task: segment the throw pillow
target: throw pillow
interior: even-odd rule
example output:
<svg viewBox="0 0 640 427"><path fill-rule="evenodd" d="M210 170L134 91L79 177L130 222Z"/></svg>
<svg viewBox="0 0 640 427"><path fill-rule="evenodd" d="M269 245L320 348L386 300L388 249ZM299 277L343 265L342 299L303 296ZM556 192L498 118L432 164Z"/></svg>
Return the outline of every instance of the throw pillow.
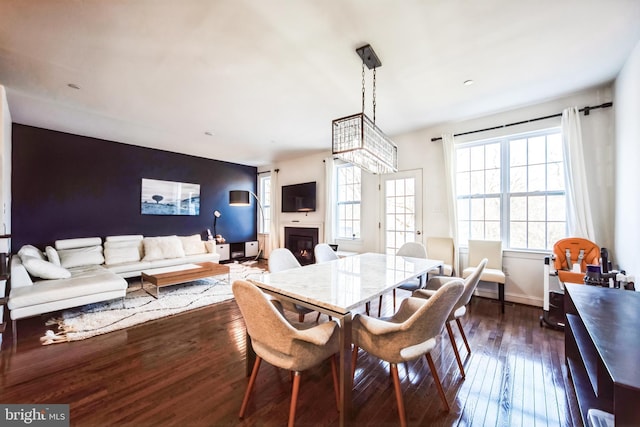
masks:
<svg viewBox="0 0 640 427"><path fill-rule="evenodd" d="M47 261L34 256L27 256L22 259L22 263L27 271L31 276L43 279L65 279L71 277L71 273L66 269Z"/></svg>
<svg viewBox="0 0 640 427"><path fill-rule="evenodd" d="M58 266L62 265L61 264L60 258L56 250L56 249L51 246L45 246L45 251L48 261Z"/></svg>
<svg viewBox="0 0 640 427"><path fill-rule="evenodd" d="M58 254L60 258L62 267L69 268L92 265L100 265L104 263L104 259L102 246L92 246L88 247L70 249L58 250Z"/></svg>
<svg viewBox="0 0 640 427"><path fill-rule="evenodd" d="M179 236L185 255L192 255L205 253L206 249L204 243L201 238L199 234L188 236Z"/></svg>
<svg viewBox="0 0 640 427"><path fill-rule="evenodd" d="M143 260L146 261L184 257L185 255L180 239L176 235L172 236L148 237L143 238L144 251L145 255Z"/></svg>
<svg viewBox="0 0 640 427"><path fill-rule="evenodd" d="M19 255L21 259L28 256L31 256L44 260L46 259L45 256L41 250L36 247L32 245L25 245L21 247L22 248L18 251L18 255Z"/></svg>

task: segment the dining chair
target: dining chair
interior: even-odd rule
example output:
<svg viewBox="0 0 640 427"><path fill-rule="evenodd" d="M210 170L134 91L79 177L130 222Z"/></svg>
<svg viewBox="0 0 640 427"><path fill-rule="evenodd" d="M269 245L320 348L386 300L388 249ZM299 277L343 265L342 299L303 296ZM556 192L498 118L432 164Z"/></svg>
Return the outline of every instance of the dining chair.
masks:
<svg viewBox="0 0 640 427"><path fill-rule="evenodd" d="M317 263L327 262L333 260L339 259L337 253L326 243L319 243L314 247L314 251L315 261Z"/></svg>
<svg viewBox="0 0 640 427"><path fill-rule="evenodd" d="M244 417L262 360L276 367L293 371L293 381L288 426L294 426L297 400L300 386L301 372L317 365L326 359L330 359L331 363L336 404L339 405L339 391L335 356L339 351L339 327L336 322L330 321L308 328L299 324L292 324L285 318L279 301L270 299L256 286L248 281L236 280L232 285L233 294L243 316L256 358L239 414L240 420Z"/></svg>
<svg viewBox="0 0 640 427"><path fill-rule="evenodd" d="M427 252L425 247L422 243L416 242L405 242L398 250L396 254L398 256L402 256L427 259ZM408 280L397 287L410 292L423 287L425 277L421 276L420 277ZM392 292L393 296L393 310L396 311L396 289L394 288ZM382 302L382 296L380 296L380 301L378 315L380 318Z"/></svg>
<svg viewBox="0 0 640 427"><path fill-rule="evenodd" d="M476 268L475 265L478 265L483 258L487 258L488 261L485 268L480 277L480 281L493 282L498 285L498 294L501 305L501 312L504 313L505 297L504 287L506 281L506 277L502 269L502 241L478 240L468 240L468 263L471 267L465 268L462 273L462 277L465 278L472 274Z"/></svg>
<svg viewBox="0 0 640 427"><path fill-rule="evenodd" d="M449 237L428 237L426 240L426 251L428 255L428 258L432 259L443 260L442 275L437 269L433 271L429 272L429 275L435 271L435 275L453 276L455 273L454 263L455 253L455 246L453 238Z"/></svg>
<svg viewBox="0 0 640 427"><path fill-rule="evenodd" d="M481 275L488 261L485 257L478 265L473 273L464 280L464 291L450 312L445 324L462 377L465 378L465 373L462 362L452 330L449 322L455 320L469 355L471 350L462 325L460 320L466 313L466 307L469 303L479 281ZM412 296L427 299L432 297L437 291L440 288L450 281L451 279L447 277L439 276L441 277L433 277L428 280L425 289L419 289L413 292Z"/></svg>
<svg viewBox="0 0 640 427"><path fill-rule="evenodd" d="M290 269L302 267L300 263L289 249L283 248L277 248L272 250L269 256L268 263L269 272L274 273ZM313 311L309 308L292 303L288 301L281 301L282 306L287 310L297 313L299 322L304 322L305 315Z"/></svg>
<svg viewBox="0 0 640 427"><path fill-rule="evenodd" d="M360 314L355 315L352 322L352 337L354 345L352 356L352 376L355 375L359 348L376 357L389 363L394 386L401 426L406 427L406 416L398 372L397 364L417 359L424 355L428 364L445 410L449 412L449 406L430 352L436 347L437 339L453 306L459 300L464 288L462 279L454 279L440 288L428 299L409 297L403 300L399 309L392 317L387 319L375 318Z"/></svg>

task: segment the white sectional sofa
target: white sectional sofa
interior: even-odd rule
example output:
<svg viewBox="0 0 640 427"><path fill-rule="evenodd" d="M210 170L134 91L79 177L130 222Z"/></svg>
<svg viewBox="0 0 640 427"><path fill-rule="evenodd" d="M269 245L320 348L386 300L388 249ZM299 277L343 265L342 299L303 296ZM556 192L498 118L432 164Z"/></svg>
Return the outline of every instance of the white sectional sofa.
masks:
<svg viewBox="0 0 640 427"><path fill-rule="evenodd" d="M218 262L220 257L216 252L214 242L203 242L199 235L147 237L140 235L107 236L103 245L100 237L57 240L54 247L47 246L44 252L32 245L25 245L11 259L11 289L8 304L13 325L14 343L17 337L17 320L58 310L124 297L128 286L127 278L140 276L142 270L199 262Z"/></svg>

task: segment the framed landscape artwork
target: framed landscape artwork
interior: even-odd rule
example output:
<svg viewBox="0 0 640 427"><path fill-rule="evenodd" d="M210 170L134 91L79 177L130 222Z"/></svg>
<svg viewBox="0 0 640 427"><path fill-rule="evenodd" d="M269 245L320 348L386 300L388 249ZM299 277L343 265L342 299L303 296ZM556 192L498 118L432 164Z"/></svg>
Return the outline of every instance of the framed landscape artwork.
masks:
<svg viewBox="0 0 640 427"><path fill-rule="evenodd" d="M199 215L200 205L200 184L185 183L142 178L141 189L141 214L152 215L187 215L194 216Z"/></svg>

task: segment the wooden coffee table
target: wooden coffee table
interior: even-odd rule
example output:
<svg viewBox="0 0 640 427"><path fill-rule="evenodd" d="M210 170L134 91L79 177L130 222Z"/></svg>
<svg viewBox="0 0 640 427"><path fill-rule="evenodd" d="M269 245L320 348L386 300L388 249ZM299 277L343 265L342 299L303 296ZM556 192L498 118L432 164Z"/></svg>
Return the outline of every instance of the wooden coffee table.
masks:
<svg viewBox="0 0 640 427"><path fill-rule="evenodd" d="M144 286L145 281L156 287L156 294L148 293L158 299L161 287L169 286L188 282L199 279L226 274L230 280L230 268L226 265L210 262L203 262L201 263L189 264L145 270L141 272L141 286L146 290Z"/></svg>

